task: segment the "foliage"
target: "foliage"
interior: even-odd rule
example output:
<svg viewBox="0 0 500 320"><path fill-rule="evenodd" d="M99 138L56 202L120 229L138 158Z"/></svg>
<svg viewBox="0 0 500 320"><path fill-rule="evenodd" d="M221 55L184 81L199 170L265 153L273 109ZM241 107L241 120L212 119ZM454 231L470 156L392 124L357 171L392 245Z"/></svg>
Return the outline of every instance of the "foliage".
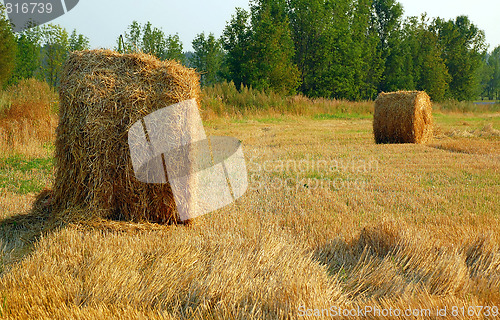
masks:
<svg viewBox="0 0 500 320"><path fill-rule="evenodd" d="M405 67L400 70L402 74L406 74L407 83L402 83L403 87L397 89L418 90L422 90L427 92L434 101L444 101L448 92L450 78L439 48L437 35L431 30L425 14L419 19L413 16L404 22L403 27L405 38L400 42L401 47L400 52L406 52L409 57Z"/></svg>
<svg viewBox="0 0 500 320"><path fill-rule="evenodd" d="M90 48L90 43L89 39L81 34L77 34L76 29L74 29L71 34L69 40L69 50L72 51L77 51L86 50Z"/></svg>
<svg viewBox="0 0 500 320"><path fill-rule="evenodd" d="M166 36L162 30L153 26L149 21L143 26L135 20L129 26L127 31L125 31L124 36L119 36L117 39L117 45L114 49L121 53L126 53L143 52L153 55L162 60L169 59L174 59L184 63L183 47L178 34Z"/></svg>
<svg viewBox="0 0 500 320"><path fill-rule="evenodd" d="M251 45L251 28L249 22L250 14L242 8L236 8L236 13L229 22L225 28L222 36L223 46L227 53L226 56L225 63L227 67L227 78L235 83L237 87L249 83L249 74L250 68L248 64L250 60L250 54L249 49Z"/></svg>
<svg viewBox="0 0 500 320"><path fill-rule="evenodd" d="M251 66L251 77L248 85L252 86L258 89L271 89L276 92L288 94L294 93L299 84L299 72L297 66L293 63L294 49L294 44L291 35L287 13L286 2L283 0L273 0L269 1L259 0L254 0L251 6L251 20L252 28L250 52L251 58L249 62Z"/></svg>
<svg viewBox="0 0 500 320"><path fill-rule="evenodd" d="M434 101L456 100L461 101L480 98L498 99L500 95L500 48L487 54L484 33L464 15L448 21L438 17L431 20L425 15L403 19L403 6L396 0L250 0L250 11L238 8L226 26L221 37L217 38L212 34L199 33L192 43L194 52L183 53L183 45L178 34L168 35L148 21L143 25L134 20L117 40L116 50L123 53L144 52L162 59L175 59L200 71L202 86L208 86L224 81L233 82L236 88L248 87L284 95L300 94L312 98L319 97L360 101L373 99L381 92L404 90L425 90ZM42 27L35 27L13 35L7 19L0 20L0 84L8 78L8 84L14 84L23 79L35 77L57 87L61 67L69 51L89 49L89 39L73 30L70 34L62 27L49 24Z"/></svg>
<svg viewBox="0 0 500 320"><path fill-rule="evenodd" d="M12 32L10 21L6 18L5 13L5 9L0 3L0 89L7 81L10 77L12 72L15 67L16 44L15 38Z"/></svg>
<svg viewBox="0 0 500 320"><path fill-rule="evenodd" d="M17 44L17 53L15 69L9 81L9 84L15 84L24 79L34 78L46 81L52 86L57 86L59 82L59 75L63 64L67 56L69 51L89 49L89 39L81 34L77 34L75 28L69 36L68 31L60 25L48 24L41 26L36 26L32 28L26 29L15 36Z"/></svg>
<svg viewBox="0 0 500 320"><path fill-rule="evenodd" d="M149 54L159 57L163 55L163 52L165 44L165 36L162 30L152 26L152 24L148 21L145 25L143 29L142 40L142 51Z"/></svg>
<svg viewBox="0 0 500 320"><path fill-rule="evenodd" d="M117 42L118 47L114 49L121 53L126 53L137 52L141 51L141 26L137 21L133 21L128 28L128 32L125 32L123 38L122 36L118 37Z"/></svg>
<svg viewBox="0 0 500 320"><path fill-rule="evenodd" d="M478 95L479 87L477 72L486 49L484 32L478 29L478 27L471 23L467 16L460 16L453 20L446 21L439 18L435 20L432 26L436 31L441 49L441 55L446 65L451 78L450 85L450 92L452 97L460 101L473 99Z"/></svg>
<svg viewBox="0 0 500 320"><path fill-rule="evenodd" d="M16 35L17 47L16 63L14 71L9 81L10 84L15 84L24 79L39 77L41 66L41 35L40 28L30 28L24 30Z"/></svg>
<svg viewBox="0 0 500 320"><path fill-rule="evenodd" d="M48 24L41 27L42 38L44 43L42 50L43 54L42 59L42 77L52 86L57 86L59 82L61 69L70 49L69 44L69 36L67 30L58 25Z"/></svg>
<svg viewBox="0 0 500 320"><path fill-rule="evenodd" d="M194 51L193 55L189 60L192 67L196 68L201 75L201 86L211 85L220 82L222 78L221 74L222 65L224 58L224 54L221 40L215 38L214 34L211 33L207 36L203 33L197 35L192 44Z"/></svg>
<svg viewBox="0 0 500 320"><path fill-rule="evenodd" d="M491 98L492 100L494 96L496 100L500 100L500 46L497 46L490 56L488 60L489 65L492 71L492 75L489 82L488 81L488 85L491 89Z"/></svg>
<svg viewBox="0 0 500 320"><path fill-rule="evenodd" d="M403 8L396 0L294 0L282 1L278 0L260 1L251 1L251 13L239 9L227 25L223 37L228 70L227 79L235 82L237 87L242 84L279 91L278 81L270 81L274 71L295 70L298 74L299 92L310 97L325 97L355 100L374 99L380 91L414 90L426 90L435 102L451 98L459 100L474 99L479 92L479 72L485 47L483 33L463 15L447 22L437 17L431 23L424 14L421 18L412 17L402 21ZM289 45L286 39L279 36L290 34L294 45ZM291 64L287 61L291 55Z"/></svg>
<svg viewBox="0 0 500 320"><path fill-rule="evenodd" d="M500 45L494 49L492 53L488 55L485 55L481 65L479 75L481 83L481 97L485 97L491 100L495 99L500 101Z"/></svg>
<svg viewBox="0 0 500 320"><path fill-rule="evenodd" d="M164 49L162 58L167 59L176 60L182 63L185 63L184 59L183 48L182 42L181 42L178 34L174 34L176 35L170 35L166 37L165 44L165 49Z"/></svg>
<svg viewBox="0 0 500 320"><path fill-rule="evenodd" d="M264 1L251 1L251 8L250 13L240 8L226 27L223 36L224 48L227 52L226 62L229 79L235 82L236 86L246 85L258 89L271 90L286 94L294 93L299 84L299 71L293 61L294 53L294 45L290 30L285 1L280 0Z"/></svg>
<svg viewBox="0 0 500 320"><path fill-rule="evenodd" d="M353 100L372 99L376 98L383 71L383 62L381 58L381 53L379 49L381 40L377 33L377 29L374 23L374 19L371 0L358 0L355 4L350 30L351 45L348 52L350 64L352 68L352 85L346 98Z"/></svg>

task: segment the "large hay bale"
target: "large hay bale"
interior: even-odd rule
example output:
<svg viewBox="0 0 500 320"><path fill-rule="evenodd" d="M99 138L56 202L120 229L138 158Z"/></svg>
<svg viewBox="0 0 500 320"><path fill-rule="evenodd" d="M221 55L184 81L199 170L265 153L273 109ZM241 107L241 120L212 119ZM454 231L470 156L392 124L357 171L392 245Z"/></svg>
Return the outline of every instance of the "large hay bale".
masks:
<svg viewBox="0 0 500 320"><path fill-rule="evenodd" d="M149 55L143 54L121 54L107 50L88 50L71 53L64 67L60 84L60 121L56 131L56 172L53 204L56 215L71 215L72 210L103 218L122 219L137 221L143 220L166 223L179 221L175 203L169 183L157 184L147 184L136 179L131 161L127 134L132 125L150 113L176 103L191 99L199 100L199 78L194 70L186 68L174 61L161 61Z"/></svg>
<svg viewBox="0 0 500 320"><path fill-rule="evenodd" d="M424 143L431 139L433 126L432 111L432 104L428 95L422 91L398 91L400 92L381 93L375 101L375 106L373 128L376 143Z"/></svg>

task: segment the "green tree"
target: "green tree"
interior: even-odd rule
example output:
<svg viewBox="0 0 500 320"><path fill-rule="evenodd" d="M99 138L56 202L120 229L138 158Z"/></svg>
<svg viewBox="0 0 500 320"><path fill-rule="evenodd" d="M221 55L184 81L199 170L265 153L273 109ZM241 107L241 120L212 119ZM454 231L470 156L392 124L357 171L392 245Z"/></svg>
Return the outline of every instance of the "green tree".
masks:
<svg viewBox="0 0 500 320"><path fill-rule="evenodd" d="M10 79L11 74L15 67L16 47L16 40L11 27L10 21L6 18L5 13L5 9L0 3L0 88Z"/></svg>
<svg viewBox="0 0 500 320"><path fill-rule="evenodd" d="M9 83L17 83L20 79L35 78L46 81L55 87L59 81L59 74L69 51L89 49L89 39L74 30L68 38L68 32L60 26L50 24L43 26L37 26L24 30L16 35L17 49L16 66Z"/></svg>
<svg viewBox="0 0 500 320"><path fill-rule="evenodd" d="M486 51L486 47L484 37L484 33L478 27L471 23L467 16L460 16L453 20L445 21L439 18L434 21L432 28L437 33L439 42L442 49L442 57L444 60L451 77L451 81L449 86L452 97L458 100L471 100L475 98L479 91L479 86L478 69L481 65L481 61Z"/></svg>
<svg viewBox="0 0 500 320"><path fill-rule="evenodd" d="M226 54L227 78L238 86L243 84L261 88L284 88L276 85L285 79L293 80L293 74L298 72L299 80L290 82L299 84L298 91L308 96L339 98L357 100L374 98L379 91L414 90L426 90L436 102L451 97L463 100L472 98L477 92L478 66L484 50L484 34L464 17L447 22L437 18L431 25L425 16L420 19L414 17L402 22L403 8L396 0L252 0L250 13L239 8L225 28L223 38ZM287 41L287 33L291 35L292 45ZM289 84L284 87L294 87Z"/></svg>
<svg viewBox="0 0 500 320"><path fill-rule="evenodd" d="M69 38L69 51L77 51L86 50L90 48L90 42L88 38L81 34L77 34L76 29L74 29L71 34Z"/></svg>
<svg viewBox="0 0 500 320"><path fill-rule="evenodd" d="M143 28L141 48L143 52L153 55L159 58L163 57L165 49L165 36L162 30L152 26L152 24L148 21Z"/></svg>
<svg viewBox="0 0 500 320"><path fill-rule="evenodd" d="M256 89L270 89L274 91L289 94L294 93L299 84L299 71L293 60L295 52L287 12L286 2L283 0L254 0L251 4L251 17L252 29L250 53L250 61L248 61L253 71L249 80L249 84Z"/></svg>
<svg viewBox="0 0 500 320"><path fill-rule="evenodd" d="M500 46L497 46L489 56L487 62L488 60L488 66L490 75L487 84L489 94L488 95L490 99L500 100Z"/></svg>
<svg viewBox="0 0 500 320"><path fill-rule="evenodd" d="M41 27L41 33L44 44L42 48L42 65L41 72L44 79L52 86L58 86L60 78L60 73L64 62L68 56L69 48L69 38L67 30L58 25L48 24Z"/></svg>
<svg viewBox="0 0 500 320"><path fill-rule="evenodd" d="M487 98L492 99L491 96L491 88L489 88L489 83L493 74L493 71L489 64L489 60L490 54L486 53L483 59L479 68L478 74L480 83L480 98L482 99Z"/></svg>
<svg viewBox="0 0 500 320"><path fill-rule="evenodd" d="M207 37L204 33L200 33L193 41L192 44L194 52L190 60L191 65L199 71L201 75L201 84L205 86L213 84L222 81L221 75L222 65L224 58L224 53L221 40L215 38L214 34L210 33Z"/></svg>
<svg viewBox="0 0 500 320"><path fill-rule="evenodd" d="M288 12L295 50L294 61L300 73L301 85L299 89L304 95L315 97L339 97L344 95L347 89L349 70L342 67L347 61L346 53L351 43L349 35L349 23L348 15L343 13L348 11L349 2L342 0L337 1L327 0L288 0Z"/></svg>
<svg viewBox="0 0 500 320"><path fill-rule="evenodd" d="M300 72L302 82L300 91L308 96L319 96L336 98L363 99L373 98L377 93L381 84L386 55L382 50L382 45L389 48L388 39L392 39L394 27L397 23L400 15L400 8L393 1L385 0L288 0L290 22L295 46L295 55L294 60Z"/></svg>
<svg viewBox="0 0 500 320"><path fill-rule="evenodd" d="M379 87L383 71L383 61L381 57L381 52L379 49L381 40L374 22L371 0L358 0L354 5L353 19L351 25L351 38L352 42L349 49L349 66L353 73L351 90L346 98L355 100L375 98Z"/></svg>
<svg viewBox="0 0 500 320"><path fill-rule="evenodd" d="M404 35L399 52L404 53L401 55L407 57L405 60L406 64L400 71L407 76L404 81L399 82L400 86L393 89L398 90L422 90L427 92L434 101L441 101L446 98L449 88L450 77L444 61L441 56L442 54L437 35L432 29L428 22L426 15L422 15L420 19L416 17L411 17L406 20L403 25L403 33Z"/></svg>
<svg viewBox="0 0 500 320"><path fill-rule="evenodd" d="M427 30L423 30L419 37L421 50L418 52L422 58L420 68L421 68L420 77L417 83L417 88L420 90L426 91L433 100L438 101L442 101L446 98L451 78L448 72L448 70L441 56L441 52L437 45L437 35L434 33Z"/></svg>
<svg viewBox="0 0 500 320"><path fill-rule="evenodd" d="M227 80L233 81L237 87L249 84L249 73L252 71L248 65L250 60L251 37L250 14L245 10L240 8L236 8L236 13L225 27L222 37L223 46L226 51L225 63L227 70L226 76Z"/></svg>
<svg viewBox="0 0 500 320"><path fill-rule="evenodd" d="M403 15L403 6L395 0L373 0L372 4L373 8L374 24L380 39L379 46L382 53L382 57L386 59L390 53L391 47L391 38L399 36L398 32L400 28L401 18Z"/></svg>
<svg viewBox="0 0 500 320"><path fill-rule="evenodd" d="M409 29L407 23L405 26L393 33L393 36L388 41L389 48L388 55L385 61L385 65L383 77L380 87L380 91L388 92L402 90L412 90L416 88L415 78L414 78L413 55L414 57L412 50L418 48L418 44L416 43L413 31Z"/></svg>
<svg viewBox="0 0 500 320"><path fill-rule="evenodd" d="M143 52L150 54L164 60L165 56L166 44L165 35L162 30L152 26L149 20L144 26L142 36L142 43L141 47Z"/></svg>
<svg viewBox="0 0 500 320"><path fill-rule="evenodd" d="M394 0L374 0L372 5L373 7L374 24L380 39L378 46L378 50L383 61L384 65L384 71L382 75L379 87L379 91L394 91L402 88L413 87L412 77L408 77L407 67L410 62L409 52L402 46L404 35L402 28L402 24L403 8L401 4Z"/></svg>
<svg viewBox="0 0 500 320"><path fill-rule="evenodd" d="M128 31L125 32L123 38L122 36L118 37L117 42L117 46L116 50L121 53L133 53L142 51L141 34L141 26L138 22L134 20L128 28ZM123 43L120 41L123 40Z"/></svg>
<svg viewBox="0 0 500 320"><path fill-rule="evenodd" d="M184 63L184 61L183 46L178 34L174 34L176 35L170 35L166 38L165 43L165 48L163 54L163 58L166 59L176 60L182 63Z"/></svg>
<svg viewBox="0 0 500 320"><path fill-rule="evenodd" d="M148 22L143 26L134 20L125 32L123 37L119 36L117 40L117 45L114 49L121 53L131 53L142 52L153 55L162 60L169 59L174 59L184 63L184 55L182 51L182 44L178 35L170 35L166 37L163 31L155 27L149 22Z"/></svg>
<svg viewBox="0 0 500 320"><path fill-rule="evenodd" d="M22 79L33 78L35 77L40 78L41 52L41 36L40 27L35 27L26 29L16 35L16 40L17 44L16 65L9 83L12 84L16 83Z"/></svg>

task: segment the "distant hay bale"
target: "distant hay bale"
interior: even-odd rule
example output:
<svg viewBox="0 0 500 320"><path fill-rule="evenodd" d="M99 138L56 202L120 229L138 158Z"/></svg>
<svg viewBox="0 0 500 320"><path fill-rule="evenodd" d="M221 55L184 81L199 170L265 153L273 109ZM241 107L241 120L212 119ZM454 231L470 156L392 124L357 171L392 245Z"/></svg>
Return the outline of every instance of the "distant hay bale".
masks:
<svg viewBox="0 0 500 320"><path fill-rule="evenodd" d="M422 91L401 91L389 93L381 93L375 101L375 106L373 128L376 143L424 143L428 141L432 138L433 123L432 114L432 104L428 95Z"/></svg>
<svg viewBox="0 0 500 320"><path fill-rule="evenodd" d="M199 78L195 71L187 68L174 61L161 61L149 55L143 54L121 54L108 50L87 50L72 53L64 66L60 84L60 97L59 124L56 131L56 141L55 162L56 167L53 206L56 215L67 216L78 212L103 218L169 223L179 221L174 199L169 183L159 184L147 184L136 179L131 161L127 134L132 125L150 113L181 101L193 99L199 100Z"/></svg>

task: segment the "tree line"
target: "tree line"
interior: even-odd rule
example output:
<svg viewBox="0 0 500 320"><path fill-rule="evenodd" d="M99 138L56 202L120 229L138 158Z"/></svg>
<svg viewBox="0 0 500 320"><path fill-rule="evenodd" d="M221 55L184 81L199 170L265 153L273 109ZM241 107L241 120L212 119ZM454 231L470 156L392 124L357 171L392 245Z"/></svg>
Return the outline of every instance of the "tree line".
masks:
<svg viewBox="0 0 500 320"><path fill-rule="evenodd" d="M148 22L142 25L135 21L118 38L114 49L120 52L145 52L156 56L160 59L175 59L188 66L196 68L201 73L201 85L208 86L224 81L232 81L238 88L244 86L286 94L301 94L311 97L321 97L354 100L374 99L380 91L413 90L426 90L435 102L448 99L471 100L478 98L500 99L500 46L488 54L484 33L464 15L451 20L436 18L431 19L426 16L403 18L403 6L395 0L251 0L249 11L237 7L219 39L212 34L199 33L192 42L193 52L184 52L178 34L168 35ZM59 26L49 25L33 28L15 35L9 30L7 19L0 20L0 84L6 77L9 84L25 77L37 77L57 86L60 68L69 51L89 48L89 40L75 31L70 34Z"/></svg>
<svg viewBox="0 0 500 320"><path fill-rule="evenodd" d="M5 84L14 84L23 79L30 78L35 78L46 82L52 86L58 86L62 66L67 57L70 51L89 49L89 38L77 33L75 29L70 33L65 29L60 26L52 24L48 24L27 29L20 33L15 34L11 32L9 20L5 19L1 7L0 10L0 85Z"/></svg>
<svg viewBox="0 0 500 320"><path fill-rule="evenodd" d="M298 92L307 96L337 98L352 100L374 99L380 91L413 90L426 90L436 102L447 99L472 100L478 97L498 98L500 87L498 75L499 48L488 56L484 33L464 15L451 20L438 18L430 19L425 15L403 19L403 6L395 0L252 0L249 11L238 9L226 27L221 39L226 58L227 68L225 78L237 84L291 93Z"/></svg>

